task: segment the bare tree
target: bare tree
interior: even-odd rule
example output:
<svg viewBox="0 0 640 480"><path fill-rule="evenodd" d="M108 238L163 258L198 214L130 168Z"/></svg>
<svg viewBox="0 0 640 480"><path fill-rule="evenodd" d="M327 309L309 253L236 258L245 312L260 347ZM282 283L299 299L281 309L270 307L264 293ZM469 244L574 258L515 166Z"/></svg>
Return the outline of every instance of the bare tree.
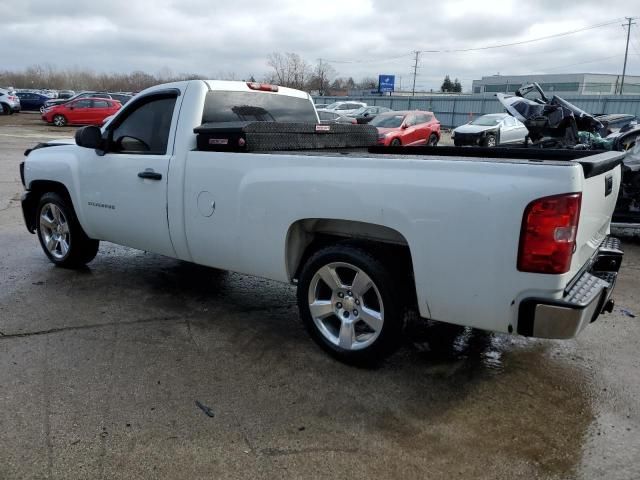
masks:
<svg viewBox="0 0 640 480"><path fill-rule="evenodd" d="M328 63L319 58L319 60L315 67L309 83L309 89L318 91L320 95L326 95L331 83L331 81L337 74L336 70Z"/></svg>
<svg viewBox="0 0 640 480"><path fill-rule="evenodd" d="M267 80L282 86L300 89L305 89L309 79L311 70L309 64L296 53L287 53L283 54L275 52L268 56L267 61L268 66L274 70L267 78Z"/></svg>

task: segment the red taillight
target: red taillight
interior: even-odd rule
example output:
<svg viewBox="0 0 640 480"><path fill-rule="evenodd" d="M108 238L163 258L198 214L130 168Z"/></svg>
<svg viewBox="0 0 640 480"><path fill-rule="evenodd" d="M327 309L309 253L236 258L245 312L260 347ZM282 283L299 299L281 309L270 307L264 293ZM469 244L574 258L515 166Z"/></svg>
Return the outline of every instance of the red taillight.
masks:
<svg viewBox="0 0 640 480"><path fill-rule="evenodd" d="M553 274L561 274L569 271L577 233L581 203L581 193L574 193L541 198L533 201L526 207L523 218L518 258L518 270L525 272Z"/></svg>
<svg viewBox="0 0 640 480"><path fill-rule="evenodd" d="M277 92L278 90L278 86L264 83L252 82L247 82L247 85L250 89L264 91Z"/></svg>
<svg viewBox="0 0 640 480"><path fill-rule="evenodd" d="M352 119L351 120L351 124L356 124L358 123L356 119L354 118Z"/></svg>

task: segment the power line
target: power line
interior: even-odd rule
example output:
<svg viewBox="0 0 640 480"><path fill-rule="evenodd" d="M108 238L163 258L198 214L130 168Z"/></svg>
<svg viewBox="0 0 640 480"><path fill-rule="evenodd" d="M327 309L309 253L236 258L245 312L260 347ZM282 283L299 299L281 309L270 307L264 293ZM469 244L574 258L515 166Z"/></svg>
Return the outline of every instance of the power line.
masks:
<svg viewBox="0 0 640 480"><path fill-rule="evenodd" d="M526 44L540 41L574 34L586 31L611 25L618 23L622 19L618 18L613 20L573 30L558 33L541 37L514 42L509 43L470 48L454 49L419 50L420 53L458 53L479 51L493 49L508 47ZM334 60L330 59L326 61L333 63L346 64L375 63L379 63L396 60L415 55L415 51L396 56L381 59L351 60Z"/></svg>
<svg viewBox="0 0 640 480"><path fill-rule="evenodd" d="M410 52L399 56L382 59L355 60L333 60L329 59L329 60L325 59L326 61L331 63L346 64L372 63L381 63L395 60L403 58L410 56L414 54L414 52Z"/></svg>
<svg viewBox="0 0 640 480"><path fill-rule="evenodd" d="M565 36L611 25L620 21L620 18L614 20L569 31L554 34L536 38L509 43L492 45L480 47L460 49L427 50L421 50L421 53L446 53L463 52L476 51L501 48L531 43L558 37Z"/></svg>

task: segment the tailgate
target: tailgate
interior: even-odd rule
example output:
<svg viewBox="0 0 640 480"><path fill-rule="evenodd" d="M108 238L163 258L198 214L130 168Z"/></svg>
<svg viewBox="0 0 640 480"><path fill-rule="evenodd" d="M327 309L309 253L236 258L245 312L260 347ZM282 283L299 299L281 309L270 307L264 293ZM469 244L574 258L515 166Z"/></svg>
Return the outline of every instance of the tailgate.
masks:
<svg viewBox="0 0 640 480"><path fill-rule="evenodd" d="M576 160L582 167L584 175L584 182L582 192L582 200L576 244L577 248L572 260L571 271L575 274L592 257L608 233L611 219L617 200L621 177L621 164L624 157L624 152L605 152Z"/></svg>

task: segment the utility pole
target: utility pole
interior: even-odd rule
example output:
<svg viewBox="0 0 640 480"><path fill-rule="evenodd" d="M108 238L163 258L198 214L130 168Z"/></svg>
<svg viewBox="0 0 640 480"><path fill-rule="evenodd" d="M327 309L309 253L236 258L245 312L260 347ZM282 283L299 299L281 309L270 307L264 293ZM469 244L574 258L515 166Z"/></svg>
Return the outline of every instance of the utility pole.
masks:
<svg viewBox="0 0 640 480"><path fill-rule="evenodd" d="M627 64L628 52L629 43L631 26L635 24L631 22L634 20L634 17L625 17L628 22L626 26L627 28L627 34L625 54L624 63L621 82L620 91L619 95L623 95L623 90Z"/></svg>
<svg viewBox="0 0 640 480"><path fill-rule="evenodd" d="M416 51L414 52L415 56L415 61L413 71L413 77L412 96L416 95L415 94L415 86L417 73L418 63L420 51Z"/></svg>

